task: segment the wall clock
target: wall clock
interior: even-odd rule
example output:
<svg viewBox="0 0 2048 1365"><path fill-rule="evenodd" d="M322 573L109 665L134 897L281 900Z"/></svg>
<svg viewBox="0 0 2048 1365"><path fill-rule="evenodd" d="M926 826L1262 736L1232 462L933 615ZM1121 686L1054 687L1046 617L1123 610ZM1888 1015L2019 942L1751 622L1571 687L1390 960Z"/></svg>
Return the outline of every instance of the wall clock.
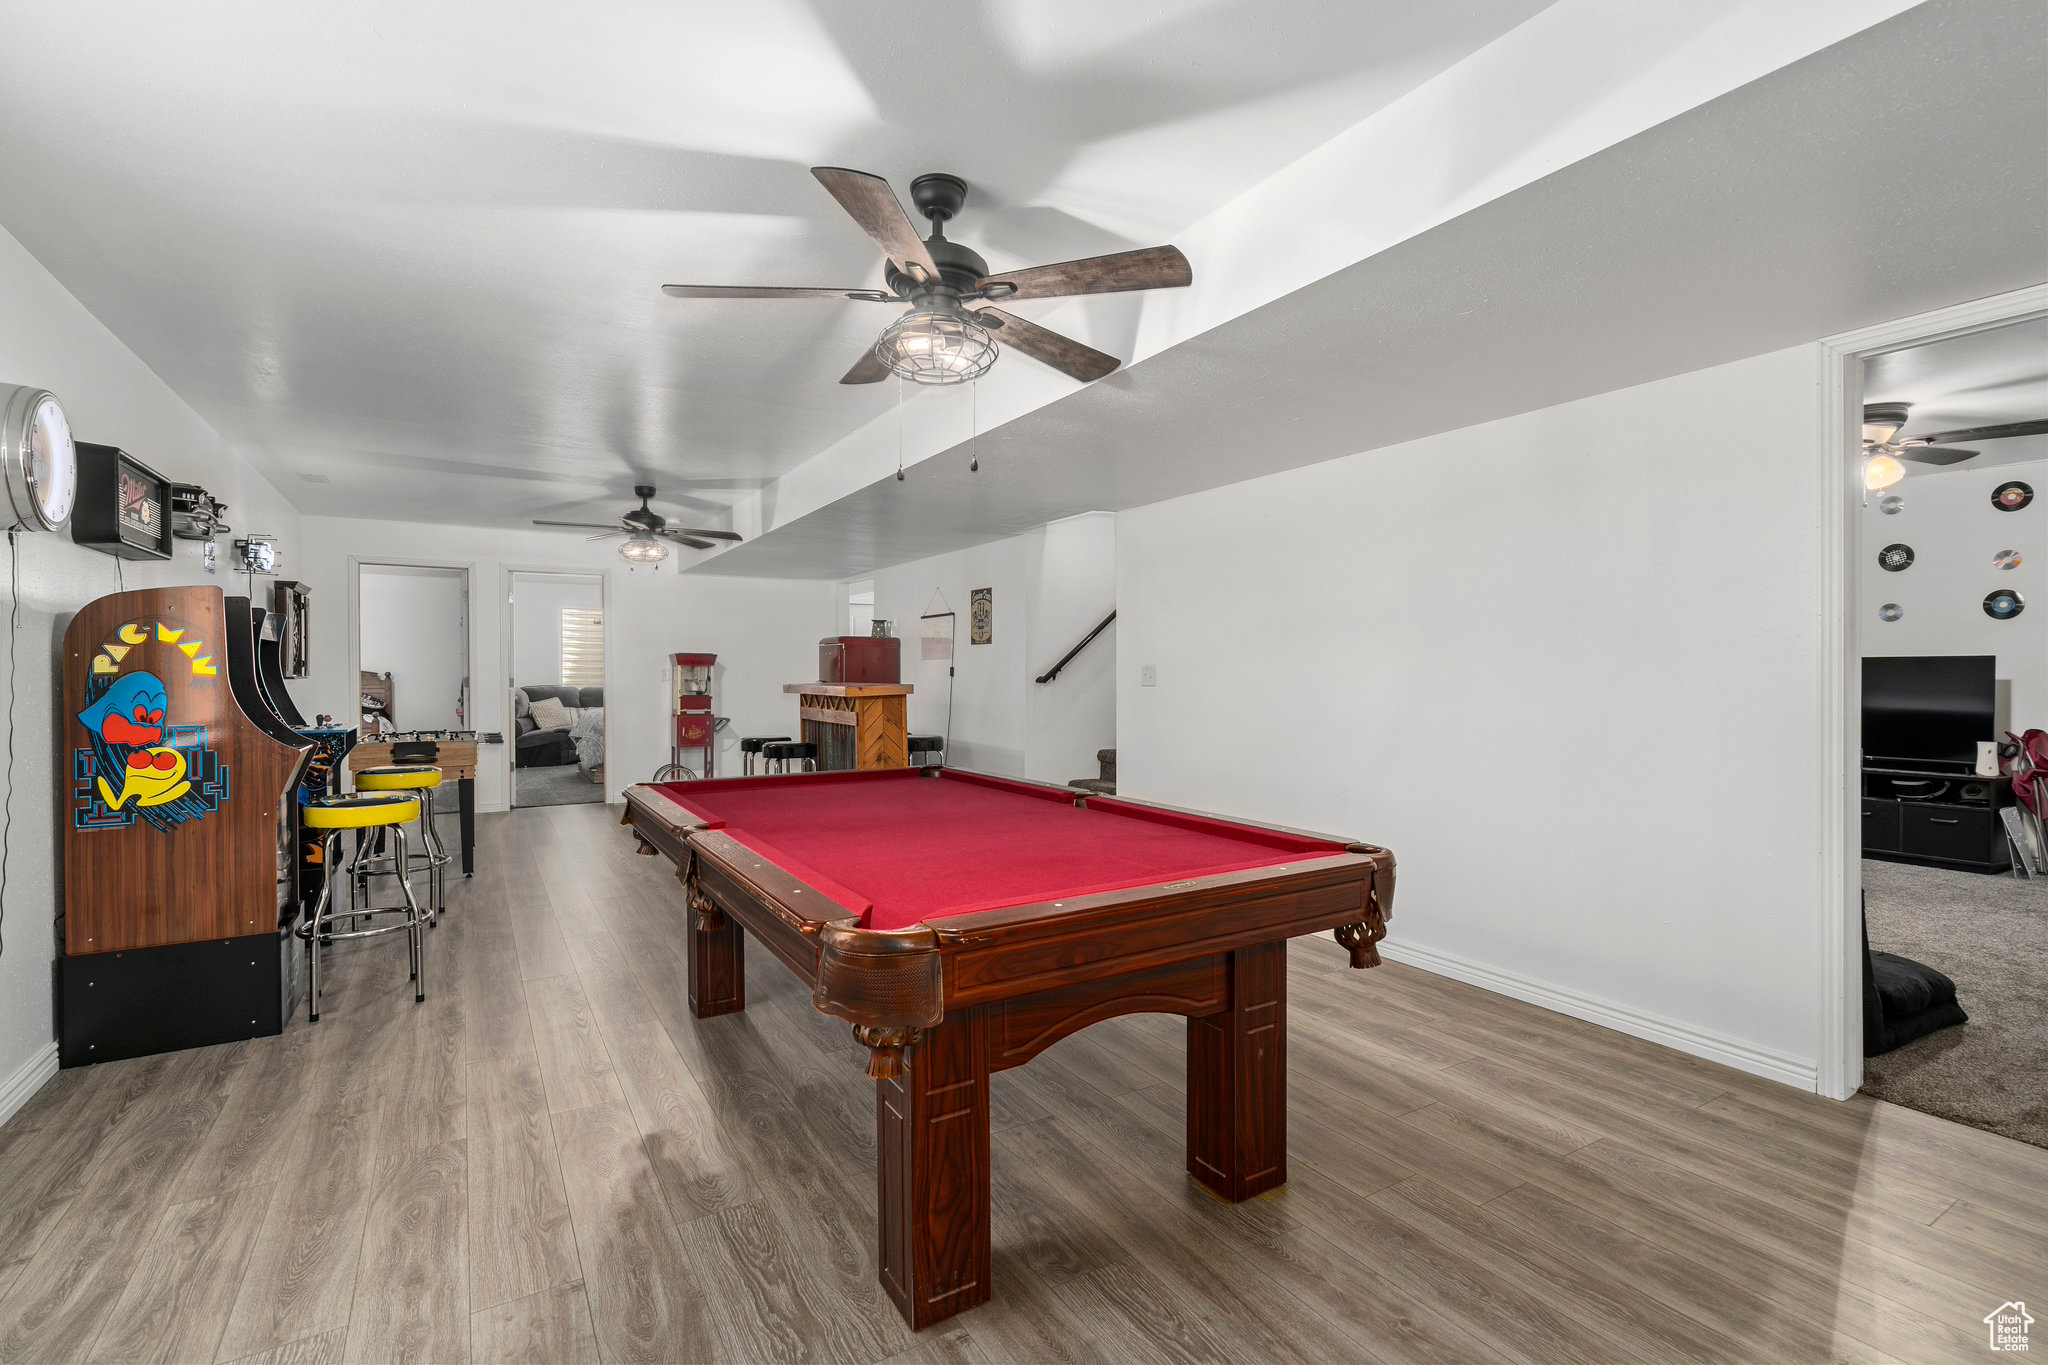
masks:
<svg viewBox="0 0 2048 1365"><path fill-rule="evenodd" d="M67 417L58 399L46 390L22 386L0 387L0 464L15 524L34 530L57 530L71 518L77 491L77 456Z"/></svg>

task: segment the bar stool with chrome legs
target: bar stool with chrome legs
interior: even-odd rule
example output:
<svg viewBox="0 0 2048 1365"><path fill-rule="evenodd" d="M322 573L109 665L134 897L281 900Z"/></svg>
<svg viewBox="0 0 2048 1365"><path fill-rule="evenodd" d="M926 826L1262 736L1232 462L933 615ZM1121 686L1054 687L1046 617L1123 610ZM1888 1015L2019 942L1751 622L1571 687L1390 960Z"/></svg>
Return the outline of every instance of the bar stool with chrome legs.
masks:
<svg viewBox="0 0 2048 1365"><path fill-rule="evenodd" d="M436 924L445 911L446 870L452 859L440 837L432 814L433 793L442 783L442 772L435 766L394 765L363 769L353 774L357 792L410 792L420 799L422 810L422 840L426 850L412 855L411 865L406 868L408 878L415 867L424 866L429 872L430 923ZM391 854L377 850L365 856L362 841L364 836L359 834L356 857L351 864L350 904L355 905L359 883L363 900L368 901L368 878L377 875L396 875Z"/></svg>
<svg viewBox="0 0 2048 1365"><path fill-rule="evenodd" d="M741 738L738 746L742 756L742 776L751 776L756 774L756 764L764 745L777 742L788 742L791 737L785 736L749 736Z"/></svg>
<svg viewBox="0 0 2048 1365"><path fill-rule="evenodd" d="M421 801L415 796L396 791L311 798L304 803L301 813L306 827L322 832L324 877L311 914L295 932L307 941L309 1021L318 1022L320 1013L322 946L338 941L404 931L409 934L409 956L416 1003L424 999L424 938L421 932L428 920L413 895L409 877L398 877L404 904L340 908L333 904L333 883L339 867L341 836L345 830L375 830L387 834L394 843L396 866L408 866L405 826L420 818ZM400 922L356 929L355 920L393 914L403 917ZM345 932L334 928L335 921L346 919L352 926Z"/></svg>

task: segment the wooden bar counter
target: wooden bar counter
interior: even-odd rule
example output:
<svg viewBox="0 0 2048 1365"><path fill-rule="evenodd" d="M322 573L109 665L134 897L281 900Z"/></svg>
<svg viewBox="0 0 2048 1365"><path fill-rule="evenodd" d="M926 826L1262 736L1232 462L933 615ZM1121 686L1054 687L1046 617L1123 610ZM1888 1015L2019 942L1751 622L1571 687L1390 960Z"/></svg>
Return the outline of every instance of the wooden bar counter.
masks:
<svg viewBox="0 0 2048 1365"><path fill-rule="evenodd" d="M820 770L861 770L899 769L909 767L907 740L907 697L915 690L911 684L833 684L810 682L784 685L784 693L797 695L803 742L816 744Z"/></svg>

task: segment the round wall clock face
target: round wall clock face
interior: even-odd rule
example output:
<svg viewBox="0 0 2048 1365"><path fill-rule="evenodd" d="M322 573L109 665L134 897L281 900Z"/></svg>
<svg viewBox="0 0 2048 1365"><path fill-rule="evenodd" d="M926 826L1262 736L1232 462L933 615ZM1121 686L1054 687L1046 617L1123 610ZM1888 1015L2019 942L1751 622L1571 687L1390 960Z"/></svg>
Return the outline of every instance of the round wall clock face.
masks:
<svg viewBox="0 0 2048 1365"><path fill-rule="evenodd" d="M2030 503L2034 495L2034 490L2029 484L2017 480L2001 484L1991 495L1992 504L2001 510L2014 511L2022 509Z"/></svg>
<svg viewBox="0 0 2048 1365"><path fill-rule="evenodd" d="M60 402L48 391L24 387L0 389L0 463L15 523L34 529L57 530L68 521L74 506L77 488L76 453L67 417Z"/></svg>
<svg viewBox="0 0 2048 1365"><path fill-rule="evenodd" d="M1903 609L1898 603L1885 603L1879 608L1878 613L1880 619L1886 622L1895 622L1903 617Z"/></svg>
<svg viewBox="0 0 2048 1365"><path fill-rule="evenodd" d="M1881 568L1891 572L1899 572L1913 565L1915 555L1911 547L1899 542L1885 547L1878 553L1878 562Z"/></svg>
<svg viewBox="0 0 2048 1365"><path fill-rule="evenodd" d="M1987 595L1983 601L1983 611L1995 620L2010 620L2021 614L2025 606L2021 593L2009 590L1997 590Z"/></svg>

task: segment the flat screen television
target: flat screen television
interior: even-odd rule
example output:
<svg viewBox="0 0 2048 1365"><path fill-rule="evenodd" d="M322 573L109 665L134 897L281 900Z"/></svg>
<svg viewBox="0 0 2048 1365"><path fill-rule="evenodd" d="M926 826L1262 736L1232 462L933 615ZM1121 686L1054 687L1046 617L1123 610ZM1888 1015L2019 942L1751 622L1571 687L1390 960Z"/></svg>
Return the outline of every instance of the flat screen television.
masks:
<svg viewBox="0 0 2048 1365"><path fill-rule="evenodd" d="M1873 766L1975 765L1977 742L1995 739L1995 655L1866 657L1862 661L1862 748L1866 764Z"/></svg>

